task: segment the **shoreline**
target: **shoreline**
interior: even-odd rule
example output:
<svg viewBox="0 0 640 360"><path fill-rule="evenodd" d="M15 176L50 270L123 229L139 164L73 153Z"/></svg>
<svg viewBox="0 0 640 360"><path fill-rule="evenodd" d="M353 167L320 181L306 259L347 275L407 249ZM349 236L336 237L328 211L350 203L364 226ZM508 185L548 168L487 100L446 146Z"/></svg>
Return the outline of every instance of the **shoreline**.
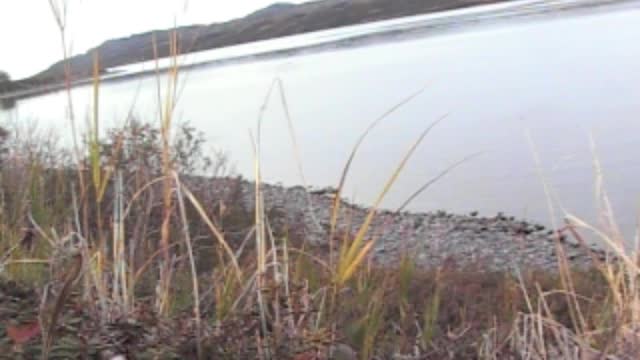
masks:
<svg viewBox="0 0 640 360"><path fill-rule="evenodd" d="M412 254L417 265L426 268L433 268L449 264L458 267L478 266L490 271L511 271L517 269L532 269L557 271L557 259L555 252L556 233L542 225L519 219L500 213L493 216L481 216L475 212L468 214L453 214L445 211L425 212L397 212L380 209L375 217L367 237L377 242L372 249L373 260L382 265L393 265L405 254ZM274 226L289 227L300 237L314 245L327 248L332 205L334 200L332 189L308 191L302 186L285 187L280 185L261 184L266 213L277 214ZM238 203L249 213L253 207L255 196L255 183L238 178L191 178L188 183L194 184L196 192L207 191L215 198L231 204ZM603 261L607 255L604 250L592 245L588 249L568 236L560 235L560 239L569 262L579 268L585 268L593 265L592 255ZM336 233L340 235L347 233L354 235L370 210L365 206L355 205L342 198Z"/></svg>
<svg viewBox="0 0 640 360"><path fill-rule="evenodd" d="M391 28L384 30L350 36L332 41L289 48L281 48L205 61L185 64L180 67L186 70L207 67L220 67L311 53L361 47L392 41L404 41L431 35L435 33L443 35L475 26L489 26L519 19L523 21L548 18L552 15L587 15L604 8L611 8L614 12L620 7L624 8L638 0L613 0L601 1L587 0L562 2L557 0L555 5L534 1L521 4L512 0L502 0L433 12L385 19L378 22L436 16L434 19L418 21L419 25L403 28ZM0 100L17 100L44 95L64 90L67 86L63 80L47 79L39 79L40 74L24 79L11 81L5 86L18 88L13 90L0 91ZM105 66L101 71L101 82L111 82L124 81L134 78L148 76L167 69L164 64L157 70L153 67L136 71L117 70L122 67L142 64L146 62L130 61L114 66ZM233 43L227 46L205 48L184 52L186 56L208 51L222 50L228 47L249 45L265 41L282 40L288 38L277 36L246 42ZM451 12L473 10L479 10L484 6L503 5L509 5L502 9L494 9L478 14L471 13L437 17ZM91 75L77 76L70 83L71 88L90 84L92 80ZM370 25L377 22L371 22L348 24L344 26ZM338 30L341 26L318 30L327 31ZM71 61L79 57L88 56L89 53L72 57ZM126 39L115 39L108 42L128 41ZM287 35L296 36L309 34L304 32L297 34ZM159 60L167 60L164 56Z"/></svg>

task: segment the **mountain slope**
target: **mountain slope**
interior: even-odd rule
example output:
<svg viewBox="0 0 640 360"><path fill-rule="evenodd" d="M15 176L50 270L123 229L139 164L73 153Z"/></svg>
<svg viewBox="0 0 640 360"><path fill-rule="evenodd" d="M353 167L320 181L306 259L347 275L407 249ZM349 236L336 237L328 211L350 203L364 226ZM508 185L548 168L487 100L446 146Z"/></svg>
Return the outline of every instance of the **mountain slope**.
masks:
<svg viewBox="0 0 640 360"><path fill-rule="evenodd" d="M426 13L511 0L322 0L297 5L288 3L276 3L242 18L222 23L181 27L177 29L180 51L184 53L228 46L308 32L380 20ZM91 77L95 51L99 54L101 70L118 66L169 56L169 41L171 29L167 29L132 35L126 38L109 40L83 54L70 58L73 80ZM22 90L44 85L61 83L64 79L64 62L59 61L47 69L29 78L13 82L10 86L5 86L2 92ZM153 45L156 41L156 52Z"/></svg>

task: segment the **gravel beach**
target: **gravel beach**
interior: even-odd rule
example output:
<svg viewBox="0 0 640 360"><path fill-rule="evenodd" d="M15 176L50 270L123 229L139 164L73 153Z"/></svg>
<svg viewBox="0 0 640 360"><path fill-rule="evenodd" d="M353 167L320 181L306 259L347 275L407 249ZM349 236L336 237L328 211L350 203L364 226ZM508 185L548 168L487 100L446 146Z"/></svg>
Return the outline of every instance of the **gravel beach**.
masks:
<svg viewBox="0 0 640 360"><path fill-rule="evenodd" d="M556 233L544 226L501 214L488 217L476 214L453 214L442 211L421 213L378 210L367 237L376 241L373 252L374 259L381 264L392 264L404 254L413 256L417 265L428 268L448 264L462 267L469 266L480 266L488 270L536 269L545 270L557 270L556 247ZM331 189L305 191L303 186L287 187L269 184L261 184L266 213L279 214L278 219L271 219L302 231L305 239L314 244L322 246L328 243L328 233L334 196ZM246 212L250 214L255 203L255 183L239 179L224 178L210 179L199 178L197 187L218 199L231 203L232 198L239 199ZM343 200L336 233L343 234L347 232L355 234L370 210ZM566 255L571 264L579 267L591 265L590 251L603 260L607 254L601 249L592 247L588 250L569 237L561 236L560 240Z"/></svg>

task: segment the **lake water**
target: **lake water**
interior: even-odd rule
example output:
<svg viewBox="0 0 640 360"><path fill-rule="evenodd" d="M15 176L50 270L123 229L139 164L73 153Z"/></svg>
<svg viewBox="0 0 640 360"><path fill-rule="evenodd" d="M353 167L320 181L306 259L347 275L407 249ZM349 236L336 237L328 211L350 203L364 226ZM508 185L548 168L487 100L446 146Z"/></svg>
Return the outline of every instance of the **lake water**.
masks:
<svg viewBox="0 0 640 360"><path fill-rule="evenodd" d="M386 207L395 208L423 184L451 164L471 154L482 152L433 185L409 206L413 210L480 211L484 216L501 212L550 224L547 202L527 134L531 137L541 161L544 177L553 190L554 204L595 222L593 155L590 146L590 133L594 137L610 196L624 232L630 237L634 229L640 191L640 159L636 152L640 145L640 11L634 6L571 16L546 16L473 27L393 41L381 41L365 46L335 49L223 66L198 67L186 71L176 116L205 131L212 144L229 152L238 172L252 178L253 156L249 130L255 131L258 112L273 78L282 78L307 181L316 187L335 185L354 142L371 121L418 89L427 89L383 122L370 134L355 160L345 195L364 205L372 201L405 152L425 127L447 113L447 118L435 127L418 149L385 202ZM268 104L262 128L262 163L265 180L290 185L301 183L287 124L278 96ZM150 76L105 83L101 89L101 119L104 127L122 123L131 105L143 120L157 121L156 79ZM15 109L0 116L52 126L63 134L70 134L65 114L65 96L61 92L20 101ZM88 110L92 91L87 86L74 89L75 112L80 120Z"/></svg>

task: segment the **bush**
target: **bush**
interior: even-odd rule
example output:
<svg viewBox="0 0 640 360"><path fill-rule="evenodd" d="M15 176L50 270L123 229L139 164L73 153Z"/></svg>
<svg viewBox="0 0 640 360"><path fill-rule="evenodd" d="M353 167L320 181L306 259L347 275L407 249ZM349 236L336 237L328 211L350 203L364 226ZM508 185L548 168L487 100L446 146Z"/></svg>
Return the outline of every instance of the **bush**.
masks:
<svg viewBox="0 0 640 360"><path fill-rule="evenodd" d="M132 119L128 125L120 129L111 129L107 131L107 135L100 145L103 164L110 164L128 173L143 171L153 176L161 174L162 158L162 141L160 129L147 123L143 123L136 119ZM226 175L231 171L227 155L224 152L212 149L210 154L205 147L206 140L203 132L197 130L187 123L181 123L174 131L171 152L173 169L183 175L193 175L222 176Z"/></svg>

